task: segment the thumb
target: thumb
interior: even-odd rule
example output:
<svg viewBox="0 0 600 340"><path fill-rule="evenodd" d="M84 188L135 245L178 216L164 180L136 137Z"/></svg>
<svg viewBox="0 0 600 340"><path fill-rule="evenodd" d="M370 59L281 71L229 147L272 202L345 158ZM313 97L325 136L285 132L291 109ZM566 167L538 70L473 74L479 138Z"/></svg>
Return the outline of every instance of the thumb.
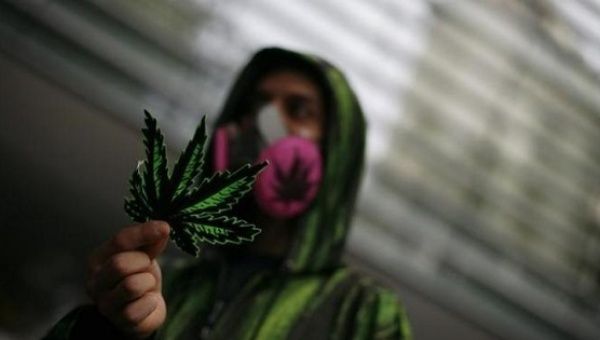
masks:
<svg viewBox="0 0 600 340"><path fill-rule="evenodd" d="M160 236L155 243L144 245L140 250L144 252L152 259L153 259L160 255L165 249L168 243L170 230L170 226L165 222L161 222L161 227L158 232L160 233Z"/></svg>

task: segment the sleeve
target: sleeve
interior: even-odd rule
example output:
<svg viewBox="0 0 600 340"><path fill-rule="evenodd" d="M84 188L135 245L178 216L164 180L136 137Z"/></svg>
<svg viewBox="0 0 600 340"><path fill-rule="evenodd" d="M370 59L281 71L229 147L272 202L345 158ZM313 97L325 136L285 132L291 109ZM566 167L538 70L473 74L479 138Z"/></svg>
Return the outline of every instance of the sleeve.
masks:
<svg viewBox="0 0 600 340"><path fill-rule="evenodd" d="M87 339L91 340L100 339L126 339L126 337L121 333L107 320L99 313L93 305L84 305L76 308L60 320L57 324L53 326L43 340L74 340Z"/></svg>
<svg viewBox="0 0 600 340"><path fill-rule="evenodd" d="M342 307L338 317L338 328L336 334L345 334L345 335L332 338L360 340L412 340L411 331L406 313L402 305L394 293L377 287L367 285L360 288L355 287L353 295L351 291L344 304L348 307Z"/></svg>
<svg viewBox="0 0 600 340"><path fill-rule="evenodd" d="M394 339L399 340L405 340L412 339L411 331L407 316L404 307L395 295L389 291L381 290L377 295L377 305L373 333L370 339L386 340L390 340Z"/></svg>

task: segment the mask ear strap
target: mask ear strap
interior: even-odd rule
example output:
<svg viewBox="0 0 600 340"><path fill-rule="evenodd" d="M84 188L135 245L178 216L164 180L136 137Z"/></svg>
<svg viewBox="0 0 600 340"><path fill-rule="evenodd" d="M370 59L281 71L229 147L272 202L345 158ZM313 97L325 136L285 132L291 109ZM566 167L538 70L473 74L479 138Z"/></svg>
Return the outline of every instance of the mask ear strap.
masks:
<svg viewBox="0 0 600 340"><path fill-rule="evenodd" d="M227 127L225 126L219 128L215 131L213 153L213 165L215 171L224 171L228 168L229 142Z"/></svg>

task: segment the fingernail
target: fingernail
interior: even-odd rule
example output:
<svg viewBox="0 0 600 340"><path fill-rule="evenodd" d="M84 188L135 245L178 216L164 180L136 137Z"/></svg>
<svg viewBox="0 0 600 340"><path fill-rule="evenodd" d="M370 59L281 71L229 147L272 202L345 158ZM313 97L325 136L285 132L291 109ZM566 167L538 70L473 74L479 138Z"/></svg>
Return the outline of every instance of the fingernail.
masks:
<svg viewBox="0 0 600 340"><path fill-rule="evenodd" d="M157 236L163 237L167 235L169 231L169 225L164 221L156 221L155 224L155 228L154 230Z"/></svg>

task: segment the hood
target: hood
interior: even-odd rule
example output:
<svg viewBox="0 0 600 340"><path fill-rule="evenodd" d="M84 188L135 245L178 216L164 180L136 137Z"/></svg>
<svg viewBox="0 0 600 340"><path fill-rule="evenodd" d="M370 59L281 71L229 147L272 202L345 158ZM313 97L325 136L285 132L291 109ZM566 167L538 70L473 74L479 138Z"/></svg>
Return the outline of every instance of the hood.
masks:
<svg viewBox="0 0 600 340"><path fill-rule="evenodd" d="M326 112L325 134L321 146L324 158L322 183L317 196L310 208L299 218L292 246L289 251L285 263L288 271L296 273L317 272L330 269L339 265L351 221L364 161L365 135L365 119L356 97L344 76L339 70L324 60L312 55L303 54L278 48L266 48L255 54L239 75L235 82L216 122L216 127L235 120L243 110L243 99L254 87L260 77L270 69L283 65L287 65L307 72L310 77L317 81L324 93Z"/></svg>

